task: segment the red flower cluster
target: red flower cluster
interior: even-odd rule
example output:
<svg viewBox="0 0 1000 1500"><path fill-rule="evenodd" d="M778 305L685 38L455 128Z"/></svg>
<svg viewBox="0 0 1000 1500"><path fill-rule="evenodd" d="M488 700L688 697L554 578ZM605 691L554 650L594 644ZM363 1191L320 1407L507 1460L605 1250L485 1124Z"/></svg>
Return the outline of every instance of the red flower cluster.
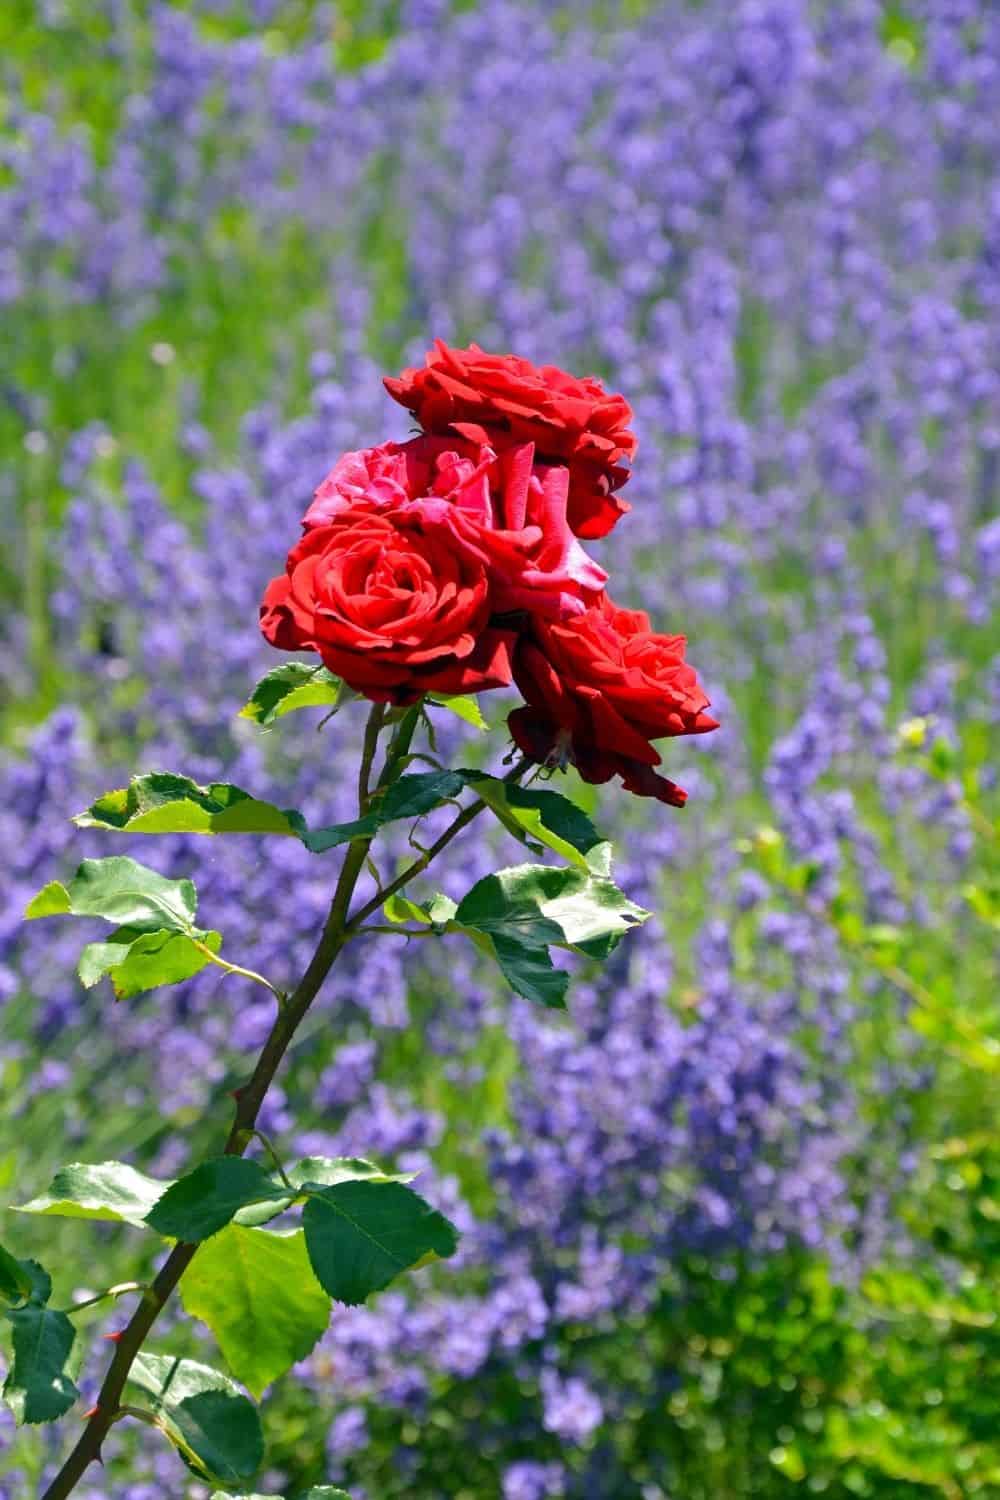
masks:
<svg viewBox="0 0 1000 1500"><path fill-rule="evenodd" d="M508 720L518 748L538 764L575 766L587 781L604 782L617 773L630 791L682 806L686 794L653 769L661 759L651 740L716 728L694 670L684 662L684 638L653 633L645 614L616 608L605 592L606 573L585 551L579 540L603 536L630 507L617 496L635 449L630 407L593 378L579 379L517 358L449 348L438 340L424 367L385 381L390 394L415 413L424 431L412 440L345 454L320 486L304 518L304 534L265 593L260 617L265 638L283 650L312 650L351 687L373 700L406 705L426 694L472 693L516 682L526 701Z"/></svg>

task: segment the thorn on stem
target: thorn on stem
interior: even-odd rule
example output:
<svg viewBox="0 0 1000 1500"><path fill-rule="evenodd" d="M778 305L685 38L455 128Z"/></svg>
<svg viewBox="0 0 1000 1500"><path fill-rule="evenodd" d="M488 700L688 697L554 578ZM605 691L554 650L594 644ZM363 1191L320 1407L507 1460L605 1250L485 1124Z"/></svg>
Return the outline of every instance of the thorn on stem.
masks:
<svg viewBox="0 0 1000 1500"><path fill-rule="evenodd" d="M88 1421L99 1415L99 1405L95 1405L88 1410L88 1411L84 1413L83 1418L84 1421Z"/></svg>
<svg viewBox="0 0 1000 1500"><path fill-rule="evenodd" d="M107 1333L102 1336L104 1340L112 1342L116 1344L119 1343L123 1335L121 1331Z"/></svg>

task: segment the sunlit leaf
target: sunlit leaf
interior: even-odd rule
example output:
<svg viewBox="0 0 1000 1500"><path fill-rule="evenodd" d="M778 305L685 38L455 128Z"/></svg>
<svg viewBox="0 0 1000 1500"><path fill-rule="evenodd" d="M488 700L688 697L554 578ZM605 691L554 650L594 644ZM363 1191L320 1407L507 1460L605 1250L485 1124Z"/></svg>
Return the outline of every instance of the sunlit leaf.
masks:
<svg viewBox="0 0 1000 1500"><path fill-rule="evenodd" d="M545 1005L562 1006L568 981L553 965L548 950L554 946L601 958L606 957L629 929L644 922L649 914L626 898L613 882L578 868L523 865L494 873L479 881L456 906L449 927L466 932L481 944L487 940L508 982L516 992Z"/></svg>
<svg viewBox="0 0 1000 1500"><path fill-rule="evenodd" d="M475 696L452 696L448 697L433 697L428 701L434 706L445 708L471 726L481 731L486 731L489 727L481 711L478 700Z"/></svg>
<svg viewBox="0 0 1000 1500"><path fill-rule="evenodd" d="M310 830L302 814L293 809L284 810L258 800L234 785L219 783L203 786L174 773L160 773L134 778L128 788L106 794L75 820L80 825L119 832L155 834L179 833L196 834L245 833L297 836L310 851L318 854L361 837L371 838L387 823L415 819L459 795L469 781L468 773L445 771L404 774L378 790L366 816L345 823ZM77 911L71 892L54 881L36 896L25 914L32 917Z"/></svg>
<svg viewBox="0 0 1000 1500"><path fill-rule="evenodd" d="M17 1212L127 1223L139 1228L146 1228L145 1217L172 1183L151 1178L126 1163L109 1161L92 1165L75 1163L59 1169L45 1193L18 1207Z"/></svg>
<svg viewBox="0 0 1000 1500"><path fill-rule="evenodd" d="M250 719L262 727L266 727L290 712L311 707L323 707L329 710L337 706L344 685L324 667L293 661L275 667L258 682L250 698L240 711L239 717Z"/></svg>
<svg viewBox="0 0 1000 1500"><path fill-rule="evenodd" d="M386 1173L377 1165L363 1158L347 1157L334 1158L308 1157L298 1161L287 1169L287 1176L294 1185L302 1187L308 1184L331 1186L350 1181L411 1182L417 1173Z"/></svg>
<svg viewBox="0 0 1000 1500"><path fill-rule="evenodd" d="M586 814L562 794L546 789L526 788L491 777L473 778L472 773L464 773L469 776L474 789L510 831L523 842L531 840L552 850L570 863L599 875L607 875L610 869L611 845L603 840Z"/></svg>
<svg viewBox="0 0 1000 1500"><path fill-rule="evenodd" d="M428 925L432 922L426 908L400 893L395 893L386 900L383 907L384 913L388 921L395 923L402 924L408 921L415 921L423 925Z"/></svg>
<svg viewBox="0 0 1000 1500"><path fill-rule="evenodd" d="M117 998L122 999L164 985L181 982L194 976L211 962L210 955L202 950L206 947L214 954L222 947L222 937L218 931L194 931L191 935L164 930L142 933L133 928L119 928L108 940L85 945L78 962L78 974L85 987L91 988L106 975L110 978Z"/></svg>
<svg viewBox="0 0 1000 1500"><path fill-rule="evenodd" d="M30 903L25 914L28 919L63 914L100 917L111 923L149 932L159 929L188 932L192 929L197 903L195 888L190 879L172 880L124 855L83 862L67 886L51 881Z"/></svg>
<svg viewBox="0 0 1000 1500"><path fill-rule="evenodd" d="M630 901L611 880L571 868L521 865L486 876L475 885L460 902L455 913L455 922L489 933L496 931L510 937L522 936L528 941L534 937L579 951L605 956L628 930L645 921L650 914Z"/></svg>
<svg viewBox="0 0 1000 1500"><path fill-rule="evenodd" d="M72 905L69 892L65 886L57 881L50 881L29 902L24 914L26 920L71 913Z"/></svg>
<svg viewBox="0 0 1000 1500"><path fill-rule="evenodd" d="M107 793L72 820L79 826L100 828L133 834L216 834L229 833L297 835L298 831L289 815L268 802L258 800L231 783L213 783L203 786L186 777L172 773L158 772L134 777L128 787Z"/></svg>
<svg viewBox="0 0 1000 1500"><path fill-rule="evenodd" d="M259 1399L265 1387L307 1356L328 1325L331 1299L315 1279L308 1257L303 1230L283 1233L231 1223L200 1248L181 1282L181 1295L187 1312L209 1325L233 1374Z"/></svg>

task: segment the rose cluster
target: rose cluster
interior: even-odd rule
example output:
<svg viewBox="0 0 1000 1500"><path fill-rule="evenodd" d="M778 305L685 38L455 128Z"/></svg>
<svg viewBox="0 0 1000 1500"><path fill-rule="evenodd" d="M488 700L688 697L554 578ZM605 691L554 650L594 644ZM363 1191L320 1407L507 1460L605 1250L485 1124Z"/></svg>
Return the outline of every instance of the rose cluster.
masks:
<svg viewBox="0 0 1000 1500"><path fill-rule="evenodd" d="M627 790L680 806L686 793L654 770L661 758L651 741L717 728L694 670L685 661L685 638L655 633L645 613L618 608L606 593L607 574L581 543L607 534L629 507L619 496L636 446L629 405L594 378L577 379L556 368L437 342L423 366L384 381L390 395L413 413L422 431L411 440L344 454L318 488L284 572L267 587L260 615L264 636L279 649L312 651L353 689L374 701L403 705L427 695L470 694L515 683L526 701L507 720L514 742L531 761L548 766L574 765L585 780L599 784L618 774Z"/></svg>

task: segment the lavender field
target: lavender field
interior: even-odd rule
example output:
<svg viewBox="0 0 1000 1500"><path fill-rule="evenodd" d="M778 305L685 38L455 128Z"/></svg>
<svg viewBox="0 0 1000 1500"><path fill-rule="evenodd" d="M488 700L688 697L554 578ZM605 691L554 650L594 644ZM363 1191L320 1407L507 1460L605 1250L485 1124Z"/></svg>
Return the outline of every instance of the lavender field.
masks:
<svg viewBox="0 0 1000 1500"><path fill-rule="evenodd" d="M356 1500L926 1500L1000 1496L1000 144L1000 6L977 0L7 0L0 9L0 768L0 1181L10 1202L40 1193L63 1157L119 1158L170 1176L206 1145L216 1111L270 1026L269 998L217 972L121 1004L76 982L77 934L20 920L28 898L103 845L68 819L137 768L218 774L321 819L351 819L360 704L317 731L318 713L262 730L236 714L274 656L256 631L258 604L312 491L340 452L409 432L380 377L420 361L434 336L599 375L636 409L629 524L588 547L661 630L683 632L722 729L667 746L665 770L691 794L682 811L568 780L564 789L617 839L620 884L655 916L598 975L582 964L564 1016L508 994L470 946L403 944L353 948L313 1013L263 1125L291 1154L365 1154L405 1171L464 1231L458 1256L348 1310L264 1407L268 1493L338 1483ZM296 842L171 837L130 852L169 873L195 874L203 908L254 965L284 981L303 968L329 899L328 869ZM148 1244L128 1227L7 1215L2 1228L50 1266L62 1296L148 1271ZM209 1493L152 1434L117 1426L82 1500L207 1500ZM67 1444L62 1428L21 1429L0 1409L0 1500L30 1500ZM440 879L453 895L499 865L502 833L463 843ZM79 1386L93 1395L118 1317L101 1308ZM213 1348L177 1316L159 1334L183 1353ZM483 754L459 719L444 734Z"/></svg>

